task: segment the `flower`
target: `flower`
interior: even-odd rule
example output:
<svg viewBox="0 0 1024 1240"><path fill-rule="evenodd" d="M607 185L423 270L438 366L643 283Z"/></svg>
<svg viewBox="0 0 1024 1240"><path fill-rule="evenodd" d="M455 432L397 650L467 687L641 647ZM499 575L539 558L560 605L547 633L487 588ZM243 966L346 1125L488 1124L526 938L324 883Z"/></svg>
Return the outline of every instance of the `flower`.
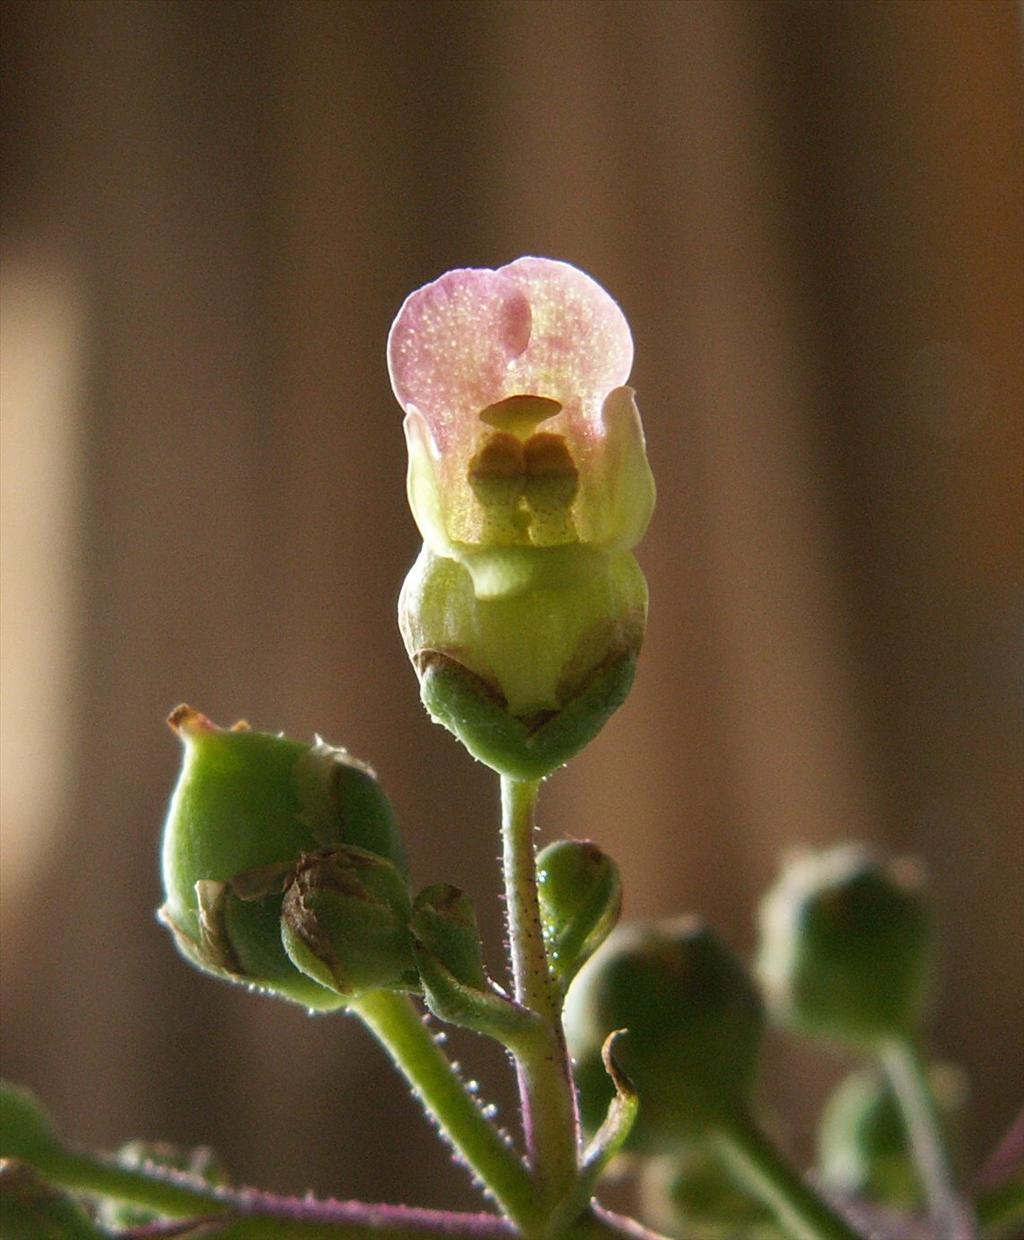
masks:
<svg viewBox="0 0 1024 1240"><path fill-rule="evenodd" d="M565 262L525 256L499 269L455 269L408 296L389 334L388 357L392 386L403 410L409 451L408 500L425 542L433 553L462 561L471 571L478 597L527 589L542 558L523 558L522 551L586 546L604 552L629 551L641 538L653 510L654 488L632 390L624 385L632 366L633 348L629 327L618 305L594 280Z"/></svg>
<svg viewBox="0 0 1024 1240"><path fill-rule="evenodd" d="M463 269L450 272L408 296L390 330L388 360L393 389L404 412L409 455L408 498L425 544L403 587L399 605L400 627L430 715L457 735L474 756L513 778L543 778L593 738L628 693L646 622L647 585L631 551L647 527L655 497L633 391L625 385L634 358L631 332L619 307L597 283L567 263L541 258L521 258L497 270Z"/></svg>

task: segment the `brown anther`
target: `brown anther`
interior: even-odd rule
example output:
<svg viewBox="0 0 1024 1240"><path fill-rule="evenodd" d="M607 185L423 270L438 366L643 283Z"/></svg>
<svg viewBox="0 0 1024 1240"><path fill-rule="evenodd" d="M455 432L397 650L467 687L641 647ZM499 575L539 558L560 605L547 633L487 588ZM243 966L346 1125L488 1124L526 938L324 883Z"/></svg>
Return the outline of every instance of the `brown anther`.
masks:
<svg viewBox="0 0 1024 1240"><path fill-rule="evenodd" d="M558 400L528 394L517 394L482 409L479 416L483 422L500 430L509 432L524 441L538 425L561 412L562 406Z"/></svg>
<svg viewBox="0 0 1024 1240"><path fill-rule="evenodd" d="M525 473L523 444L514 436L505 432L499 432L490 436L469 463L468 476L471 483L486 482L492 480L505 480L520 477Z"/></svg>
<svg viewBox="0 0 1024 1240"><path fill-rule="evenodd" d="M562 436L549 432L541 432L530 437L524 446L525 472L531 478L577 478L578 471L565 440Z"/></svg>

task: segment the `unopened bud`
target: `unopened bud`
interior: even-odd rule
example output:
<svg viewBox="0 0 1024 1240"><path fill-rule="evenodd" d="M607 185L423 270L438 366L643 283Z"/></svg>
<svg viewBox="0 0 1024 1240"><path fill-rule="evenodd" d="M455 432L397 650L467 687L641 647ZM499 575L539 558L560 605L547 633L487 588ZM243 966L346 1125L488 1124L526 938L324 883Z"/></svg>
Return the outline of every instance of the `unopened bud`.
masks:
<svg viewBox="0 0 1024 1240"><path fill-rule="evenodd" d="M473 904L466 893L451 884L437 884L424 889L417 897L414 904L412 927L420 941L461 984L483 991L487 984L481 941Z"/></svg>
<svg viewBox="0 0 1024 1240"><path fill-rule="evenodd" d="M272 991L313 1008L332 1008L343 1002L334 989L326 989L294 967L281 942L280 915L284 888L301 856L325 848L355 847L384 858L404 875L406 862L390 805L369 768L319 740L310 745L244 728L220 729L192 708L178 707L169 721L185 745L184 765L167 814L162 853L165 902L160 912L183 954L199 967L235 981Z"/></svg>
<svg viewBox="0 0 1024 1240"><path fill-rule="evenodd" d="M291 961L304 974L327 989L338 994L346 1003L374 989L408 990L417 988L417 976L409 938L410 899L406 882L391 862L359 848L343 848L304 855L288 880L281 912L282 941Z"/></svg>
<svg viewBox="0 0 1024 1240"><path fill-rule="evenodd" d="M761 943L756 966L775 1016L789 1026L863 1049L876 1048L880 1042L912 1032L922 1019L931 971L932 947L929 910L924 897L922 873L917 865L906 861L884 863L861 848L849 845L792 858L761 907Z"/></svg>
<svg viewBox="0 0 1024 1240"><path fill-rule="evenodd" d="M729 1121L745 1108L751 1092L764 1025L760 996L740 961L702 921L688 918L659 925L619 927L583 968L569 991L565 1015L569 1049L582 1066L579 1080L583 1120L602 1114L608 1095L588 1097L591 1088L597 1091L597 1074L587 1070L608 1031L622 1028L626 1033L616 1045L616 1056L639 1093L640 1109L631 1140L632 1147L651 1152L672 1152L689 1140Z"/></svg>
<svg viewBox="0 0 1024 1240"><path fill-rule="evenodd" d="M545 847L537 857L538 890L544 935L552 974L566 986L586 960L598 949L614 928L621 910L622 895L619 871L614 861L595 844L588 841L560 840Z"/></svg>

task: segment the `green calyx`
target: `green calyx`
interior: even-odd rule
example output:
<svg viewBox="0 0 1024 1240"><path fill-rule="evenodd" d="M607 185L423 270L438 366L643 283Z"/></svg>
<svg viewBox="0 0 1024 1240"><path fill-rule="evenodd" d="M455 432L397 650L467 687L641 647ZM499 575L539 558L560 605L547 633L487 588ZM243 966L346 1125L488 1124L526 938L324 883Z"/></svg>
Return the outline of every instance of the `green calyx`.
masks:
<svg viewBox="0 0 1024 1240"><path fill-rule="evenodd" d="M587 1126L598 1121L610 1096L605 1076L599 1069L599 1052L604 1038L615 1028L627 1031L615 1049L622 1068L635 1085L641 1103L630 1141L632 1148L651 1153L673 1152L689 1141L727 1122L746 1108L754 1081L764 1022L759 994L740 961L703 922L690 918L661 925L619 927L584 967L569 990L565 1016L568 1045L578 1063L581 1110Z"/></svg>
<svg viewBox="0 0 1024 1240"><path fill-rule="evenodd" d="M464 560L438 556L425 547L403 586L399 612L405 646L419 676L423 701L432 717L453 732L473 755L500 773L519 779L539 779L551 773L592 740L629 691L646 621L647 587L636 561L629 552L606 553L579 545L559 548L512 548Z"/></svg>
<svg viewBox="0 0 1024 1240"><path fill-rule="evenodd" d="M919 867L907 862L884 863L857 846L846 846L794 857L763 902L757 968L774 1015L785 1025L859 1049L872 1050L889 1038L906 1036L916 1030L923 1016L932 969L931 920Z"/></svg>
<svg viewBox="0 0 1024 1240"><path fill-rule="evenodd" d="M526 721L513 717L502 702L479 678L443 655L426 656L421 665L421 697L431 717L452 732L473 756L500 774L519 780L530 781L544 778L570 760L590 742L625 699L632 684L635 670L635 655L625 655L596 670L582 692L561 710Z"/></svg>
<svg viewBox="0 0 1024 1240"><path fill-rule="evenodd" d="M279 994L311 1008L333 1009L345 1001L343 996L296 967L281 940L281 909L286 888L301 858L322 849L356 848L387 862L404 881L406 860L391 808L370 769L322 741L306 744L240 727L223 730L189 707L179 707L169 720L185 744L184 761L165 824L162 854L165 901L159 917L171 930L182 953L200 968L225 978Z"/></svg>
<svg viewBox="0 0 1024 1240"><path fill-rule="evenodd" d="M585 546L551 548L512 548L465 560L437 556L425 546L404 584L398 613L406 648L418 674L423 701L432 718L457 736L473 756L500 773L521 780L541 779L568 761L596 736L629 693L646 622L648 587L630 552L604 553Z"/></svg>

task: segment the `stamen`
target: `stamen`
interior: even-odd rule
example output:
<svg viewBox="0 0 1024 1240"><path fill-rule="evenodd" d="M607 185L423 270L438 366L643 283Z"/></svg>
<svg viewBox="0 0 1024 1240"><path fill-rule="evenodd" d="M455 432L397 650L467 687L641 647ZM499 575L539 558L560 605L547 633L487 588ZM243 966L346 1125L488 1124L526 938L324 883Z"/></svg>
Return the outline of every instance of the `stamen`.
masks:
<svg viewBox="0 0 1024 1240"><path fill-rule="evenodd" d="M531 437L524 446L524 460L526 475L524 498L530 513L529 538L534 545L553 546L575 541L579 537L570 511L579 489L579 474L564 437L548 432L542 432Z"/></svg>
<svg viewBox="0 0 1024 1240"><path fill-rule="evenodd" d="M468 482L479 504L482 520L481 541L505 545L524 542L526 528L529 518L522 505L526 474L523 444L514 436L504 431L490 435L470 462L467 473Z"/></svg>

